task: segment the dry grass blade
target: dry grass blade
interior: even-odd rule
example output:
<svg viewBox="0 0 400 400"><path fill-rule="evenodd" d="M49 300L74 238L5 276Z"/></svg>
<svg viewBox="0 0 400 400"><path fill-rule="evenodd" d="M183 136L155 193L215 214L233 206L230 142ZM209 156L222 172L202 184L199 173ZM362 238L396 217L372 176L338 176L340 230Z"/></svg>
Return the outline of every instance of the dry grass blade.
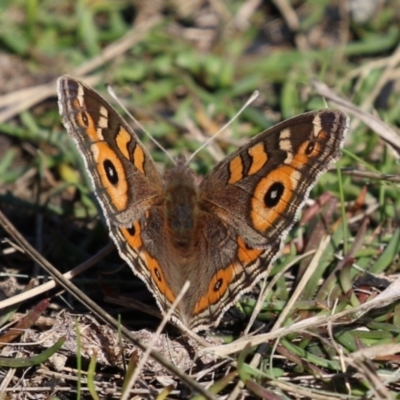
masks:
<svg viewBox="0 0 400 400"><path fill-rule="evenodd" d="M24 331L28 329L37 322L37 319L44 313L47 308L49 304L49 299L46 299L39 302L33 309L29 311L27 315L20 319L16 325L5 333L0 336L0 349L7 344L12 342L13 340L22 335Z"/></svg>
<svg viewBox="0 0 400 400"><path fill-rule="evenodd" d="M395 183L400 184L400 176L392 174L383 174L366 171L347 169L342 169L341 172L346 175L352 176L360 178L372 179L382 181L392 182Z"/></svg>
<svg viewBox="0 0 400 400"><path fill-rule="evenodd" d="M28 299L32 298L41 294L56 287L56 281L52 280L44 283L34 288L13 296L10 298L0 301L0 310L12 305L20 303ZM111 243L105 247L92 257L80 265L76 267L67 273L63 274L64 280L70 280L78 276L89 268L93 266L97 261L103 258L113 250L116 248Z"/></svg>
<svg viewBox="0 0 400 400"><path fill-rule="evenodd" d="M386 305L391 304L400 299L400 278L397 278L390 286L373 299L352 309L343 311L329 316L318 316L309 318L293 324L289 327L280 328L272 332L255 336L249 339L248 338L240 339L230 344L201 350L201 352L205 352L209 351L221 356L226 356L240 351L249 344L253 346L296 332L302 331L330 323L339 323L346 324L358 319L364 314L370 310L383 307Z"/></svg>
<svg viewBox="0 0 400 400"><path fill-rule="evenodd" d="M141 41L151 29L160 21L159 17L154 17L147 20L141 24L135 26L122 38L104 49L100 55L88 61L72 72L73 76L82 77L99 67L119 56L130 49L134 45ZM48 84L39 86L35 88L31 88L24 90L12 97L13 103L11 104L8 96L4 99L0 98L0 104L9 106L0 113L0 123L4 122L39 103L45 99L56 94L56 80ZM100 81L100 76L85 78L85 80L88 84L93 85Z"/></svg>
<svg viewBox="0 0 400 400"><path fill-rule="evenodd" d="M366 111L370 109L374 102L388 82L398 79L398 72L396 69L400 63L400 46L397 46L397 48L392 55L392 56L387 59L385 65L385 69L379 79L372 91L369 95L363 102L360 108ZM353 129L355 129L357 125L353 125ZM356 121L355 123L357 124L360 122Z"/></svg>
<svg viewBox="0 0 400 400"><path fill-rule="evenodd" d="M39 103L50 96L54 96L56 92L55 82L30 89L29 88L29 93L34 92L25 98L25 91L21 92L13 103L9 105L6 109L0 112L0 124L12 118L22 112L26 110Z"/></svg>
<svg viewBox="0 0 400 400"><path fill-rule="evenodd" d="M377 345L366 348L361 349L355 352L351 353L351 357L356 361L371 360L389 355L393 355L400 352L400 343L389 343L387 344Z"/></svg>
<svg viewBox="0 0 400 400"><path fill-rule="evenodd" d="M101 54L86 62L72 72L74 76L81 77L110 61L118 57L143 40L149 32L152 29L161 21L159 16L156 15L149 18L145 18L139 24L135 24L121 39L114 42L109 46L103 49ZM136 18L141 19L140 14Z"/></svg>
<svg viewBox="0 0 400 400"><path fill-rule="evenodd" d="M313 79L312 85L320 95L335 103L345 111L360 119L362 121L372 129L396 151L396 157L400 158L400 136L382 121L376 117L358 107L352 103L342 98L335 93L324 83Z"/></svg>
<svg viewBox="0 0 400 400"><path fill-rule="evenodd" d="M292 267L296 264L303 259L308 257L314 254L315 250L311 250L301 255L291 262L283 269L271 279L271 280L266 287L263 283L263 287L260 290L260 294L258 297L257 302L255 306L250 319L244 331L244 335L247 335L251 328L255 320L263 305L263 302L267 294L272 291L272 289L276 284L279 279Z"/></svg>
<svg viewBox="0 0 400 400"><path fill-rule="evenodd" d="M327 235L328 236L323 237L318 248L313 257L310 264L306 270L304 274L290 299L285 308L275 323L271 331L272 332L280 328L287 316L298 299L309 279L313 274L315 270L318 266L318 263L328 244L331 238Z"/></svg>

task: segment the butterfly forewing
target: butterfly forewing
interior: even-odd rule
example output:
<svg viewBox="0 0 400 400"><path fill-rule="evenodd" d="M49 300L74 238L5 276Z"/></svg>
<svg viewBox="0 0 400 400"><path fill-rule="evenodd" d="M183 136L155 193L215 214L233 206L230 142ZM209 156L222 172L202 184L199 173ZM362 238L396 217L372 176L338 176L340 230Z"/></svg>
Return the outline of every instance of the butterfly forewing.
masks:
<svg viewBox="0 0 400 400"><path fill-rule="evenodd" d="M156 169L151 157L140 142L133 130L122 118L108 102L92 89L70 77L64 76L58 79L59 107L63 122L71 136L75 141L84 161L98 198L106 217L118 224L126 225L139 218L151 204L154 197L161 194L161 178ZM129 185L129 179L135 180L135 186Z"/></svg>
<svg viewBox="0 0 400 400"><path fill-rule="evenodd" d="M283 122L261 133L220 163L201 184L202 200L209 204L212 210L245 231L247 241L256 245L268 244L281 239L283 233L293 225L299 210L320 175L325 172L331 163L339 158L344 137L348 129L348 117L340 111L327 109L303 114ZM237 200L232 203L232 198Z"/></svg>

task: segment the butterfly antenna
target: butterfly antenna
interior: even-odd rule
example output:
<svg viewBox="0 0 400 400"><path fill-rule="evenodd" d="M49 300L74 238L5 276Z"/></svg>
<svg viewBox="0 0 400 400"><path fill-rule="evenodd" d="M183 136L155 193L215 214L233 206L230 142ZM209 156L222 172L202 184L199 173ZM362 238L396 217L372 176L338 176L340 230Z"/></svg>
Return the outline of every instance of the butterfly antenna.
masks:
<svg viewBox="0 0 400 400"><path fill-rule="evenodd" d="M156 146L162 150L170 159L174 165L176 164L175 160L173 158L165 148L147 131L142 125L127 109L121 102L111 86L112 85L106 84L106 88L109 93L124 111L135 123L153 142Z"/></svg>
<svg viewBox="0 0 400 400"><path fill-rule="evenodd" d="M211 142L223 131L234 122L243 111L250 104L259 96L259 92L260 91L256 90L247 101L235 115L221 128L213 135L208 139L197 149L192 153L187 162L187 164L194 158L197 153L198 153L207 146Z"/></svg>

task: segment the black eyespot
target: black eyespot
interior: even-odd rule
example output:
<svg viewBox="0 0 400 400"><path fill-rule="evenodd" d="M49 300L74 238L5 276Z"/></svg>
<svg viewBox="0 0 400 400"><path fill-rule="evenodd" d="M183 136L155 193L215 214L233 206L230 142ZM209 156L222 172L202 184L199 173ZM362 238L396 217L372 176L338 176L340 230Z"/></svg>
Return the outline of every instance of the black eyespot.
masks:
<svg viewBox="0 0 400 400"><path fill-rule="evenodd" d="M314 150L315 146L315 142L309 142L309 143L306 149L305 153L306 155L310 155Z"/></svg>
<svg viewBox="0 0 400 400"><path fill-rule="evenodd" d="M280 182L276 182L271 185L271 186L265 195L264 198L265 205L270 208L276 206L279 202L284 192L284 185Z"/></svg>
<svg viewBox="0 0 400 400"><path fill-rule="evenodd" d="M82 121L86 127L89 126L89 122L86 112L82 112Z"/></svg>
<svg viewBox="0 0 400 400"><path fill-rule="evenodd" d="M158 269L159 268L154 268L154 272L157 278L161 283L162 279L162 278L160 273Z"/></svg>
<svg viewBox="0 0 400 400"><path fill-rule="evenodd" d="M103 166L106 173L108 179L111 184L114 185L118 184L119 180L119 178L116 169L114 165L110 160L106 159L103 163Z"/></svg>
<svg viewBox="0 0 400 400"><path fill-rule="evenodd" d="M132 226L126 229L127 231L131 236L135 236L136 232L136 230L133 224Z"/></svg>
<svg viewBox="0 0 400 400"><path fill-rule="evenodd" d="M220 287L221 288L223 281L223 280L221 277L216 283L214 287L214 291L216 292L219 291Z"/></svg>

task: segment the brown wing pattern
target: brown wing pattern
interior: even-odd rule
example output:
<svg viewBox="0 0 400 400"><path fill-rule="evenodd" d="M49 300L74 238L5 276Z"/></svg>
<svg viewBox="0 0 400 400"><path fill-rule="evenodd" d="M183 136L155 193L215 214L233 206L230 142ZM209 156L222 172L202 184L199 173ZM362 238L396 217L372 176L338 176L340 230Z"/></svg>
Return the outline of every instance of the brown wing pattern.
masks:
<svg viewBox="0 0 400 400"><path fill-rule="evenodd" d="M154 202L154 198L160 195L162 186L160 176L156 170L151 157L144 148L133 130L106 101L95 91L74 79L67 76L58 79L59 109L64 123L83 157L97 196L107 218L117 224L125 225L140 217L147 208ZM133 178L135 182L134 186L128 184Z"/></svg>

